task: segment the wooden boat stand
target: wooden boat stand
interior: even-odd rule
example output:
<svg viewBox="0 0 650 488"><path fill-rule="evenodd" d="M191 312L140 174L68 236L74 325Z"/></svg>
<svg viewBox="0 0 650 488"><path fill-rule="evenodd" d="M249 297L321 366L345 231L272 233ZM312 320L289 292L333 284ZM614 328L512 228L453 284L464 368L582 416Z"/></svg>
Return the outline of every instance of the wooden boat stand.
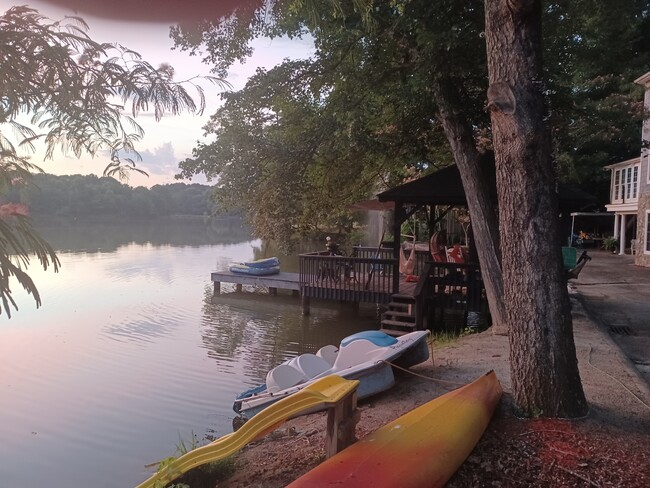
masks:
<svg viewBox="0 0 650 488"><path fill-rule="evenodd" d="M355 389L328 408L326 436L326 458L330 458L356 441L355 430L361 414L357 408L357 394Z"/></svg>

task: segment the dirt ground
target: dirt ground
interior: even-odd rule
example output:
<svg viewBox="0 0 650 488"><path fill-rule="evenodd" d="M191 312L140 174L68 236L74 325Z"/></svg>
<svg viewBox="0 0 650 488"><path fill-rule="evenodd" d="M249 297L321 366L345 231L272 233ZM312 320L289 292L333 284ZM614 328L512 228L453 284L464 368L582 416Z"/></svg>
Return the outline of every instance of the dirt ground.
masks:
<svg viewBox="0 0 650 488"><path fill-rule="evenodd" d="M512 415L507 337L486 332L462 337L450 344L433 344L433 360L412 368L413 373L397 372L397 386L388 391L359 403L360 417L355 433L359 439L406 412L456 387L469 382L490 370L495 370L505 392L501 403L482 439L447 486L454 487L650 487L650 397L648 386L634 370L609 337L587 318L578 301L573 300L574 328L582 382L591 410L584 419L571 421L557 420L521 420ZM283 487L324 460L326 413L318 413L291 420L273 433L244 449L237 458L235 474L216 486L223 487L271 488Z"/></svg>

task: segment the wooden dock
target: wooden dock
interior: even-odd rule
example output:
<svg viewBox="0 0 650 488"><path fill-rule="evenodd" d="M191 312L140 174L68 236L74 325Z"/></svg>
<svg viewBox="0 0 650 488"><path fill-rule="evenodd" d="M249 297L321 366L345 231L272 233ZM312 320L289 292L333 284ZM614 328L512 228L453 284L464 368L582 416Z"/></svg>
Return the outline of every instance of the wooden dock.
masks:
<svg viewBox="0 0 650 488"><path fill-rule="evenodd" d="M236 285L236 291L242 291L242 286L245 285L268 289L270 295L276 295L278 290L291 290L295 296L301 296L303 314L309 315L310 298L330 300L359 302L360 301L377 302L375 296L382 297L372 285L362 291L359 282L352 284L341 281L334 282L327 280L316 283L310 283L306 287L304 282L301 289L300 273L291 273L281 272L275 275L263 276L255 276L236 273L229 271L216 271L211 274L211 278L214 284L214 296L221 295L221 283L232 283ZM400 279L400 285L404 293L412 295L415 287L415 283L407 283Z"/></svg>
<svg viewBox="0 0 650 488"><path fill-rule="evenodd" d="M210 273L214 286L214 296L221 294L221 283L232 283L236 285L236 290L241 291L243 285L266 288L271 295L277 295L277 289L291 290L293 294L301 297L302 311L304 315L309 315L310 299L357 303L389 304L395 293L408 294L413 292L415 287L414 283L405 283L398 273L398 261L390 256L391 249L364 248L356 246L351 256L326 252L303 253L299 255L299 273L281 272L277 274L265 276L257 276L232 272L228 270Z"/></svg>
<svg viewBox="0 0 650 488"><path fill-rule="evenodd" d="M237 285L237 291L241 291L241 285L248 285L268 288L271 294L275 294L279 288L299 292L300 286L299 273L280 272L279 274L264 276L258 276L233 273L229 271L211 272L211 279L214 283L214 294L220 294L220 287L221 283L232 283Z"/></svg>
<svg viewBox="0 0 650 488"><path fill-rule="evenodd" d="M291 290L295 296L300 296L303 315L309 315L310 299L357 303L372 303L388 308L382 313L381 328L394 336L433 325L439 321L444 323L444 312L449 309L466 317L469 312L487 313L487 301L479 267L475 264L441 263L425 262L418 272L419 280L415 282L407 282L399 272L397 259L376 257L377 249L357 248L353 256L330 255L318 252L299 255L299 273L282 272L267 276L257 276L221 271L211 273L215 296L220 295L222 282L235 284L238 292L245 285L268 289L270 295L277 295L277 289ZM372 253L372 257L365 257L365 253Z"/></svg>

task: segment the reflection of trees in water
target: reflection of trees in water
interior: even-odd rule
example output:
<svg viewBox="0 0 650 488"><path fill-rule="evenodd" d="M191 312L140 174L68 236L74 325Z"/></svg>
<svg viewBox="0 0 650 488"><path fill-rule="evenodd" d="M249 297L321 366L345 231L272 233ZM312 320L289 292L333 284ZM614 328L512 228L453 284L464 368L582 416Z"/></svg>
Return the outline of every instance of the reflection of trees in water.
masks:
<svg viewBox="0 0 650 488"><path fill-rule="evenodd" d="M228 217L219 219L213 219L205 223L199 219L164 219L137 223L79 223L69 222L55 225L41 224L38 229L42 236L57 250L85 250L105 252L113 252L120 247L131 243L140 244L183 246L195 246L217 244L235 244L250 240L250 229L244 225L241 219L234 217Z"/></svg>
<svg viewBox="0 0 650 488"><path fill-rule="evenodd" d="M377 329L376 312L371 308L364 308L360 311L355 311L348 305L314 306L309 317L301 316L300 299L282 294L272 296L259 292L228 293L213 297L211 289L206 288L203 307L202 328L203 343L208 351L208 356L216 360L226 371L239 370L254 382L262 382L268 370L287 359L306 352L314 352L326 344L338 345L341 339L360 330Z"/></svg>

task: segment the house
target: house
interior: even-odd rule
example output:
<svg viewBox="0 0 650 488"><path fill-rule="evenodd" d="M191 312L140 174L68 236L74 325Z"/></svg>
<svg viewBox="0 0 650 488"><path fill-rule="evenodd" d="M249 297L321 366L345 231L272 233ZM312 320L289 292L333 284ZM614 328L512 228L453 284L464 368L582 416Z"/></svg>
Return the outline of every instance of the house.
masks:
<svg viewBox="0 0 650 488"><path fill-rule="evenodd" d="M650 119L648 115L650 111L650 71L634 81L645 88L644 110L645 114L642 131L641 156L607 166L606 169L611 171L610 203L606 207L609 212L614 212L615 216L614 236L619 242L619 254L623 254L628 251L635 255L635 264L642 266L650 267L650 148L644 147L650 139Z"/></svg>

